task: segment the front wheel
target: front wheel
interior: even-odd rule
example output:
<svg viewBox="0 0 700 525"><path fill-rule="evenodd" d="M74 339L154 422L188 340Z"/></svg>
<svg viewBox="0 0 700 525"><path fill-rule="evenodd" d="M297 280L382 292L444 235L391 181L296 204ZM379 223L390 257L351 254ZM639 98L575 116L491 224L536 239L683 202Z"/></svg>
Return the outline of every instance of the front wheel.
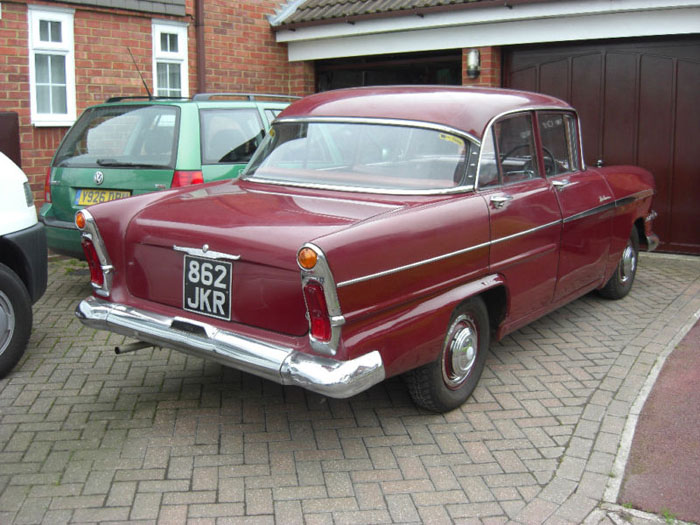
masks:
<svg viewBox="0 0 700 525"><path fill-rule="evenodd" d="M638 261L639 245L639 237L636 227L633 227L630 237L615 271L607 283L597 292L602 296L609 299L620 299L626 296L631 289L635 278Z"/></svg>
<svg viewBox="0 0 700 525"><path fill-rule="evenodd" d="M403 375L415 404L434 411L443 412L459 407L469 397L475 388L482 373L486 357L486 352L489 347L489 326L487 309L479 297L466 301L455 310L450 321L440 355L436 360Z"/></svg>
<svg viewBox="0 0 700 525"><path fill-rule="evenodd" d="M0 263L0 379L8 374L24 353L31 332L32 322L32 311L30 297L23 283L16 273L6 266Z"/></svg>

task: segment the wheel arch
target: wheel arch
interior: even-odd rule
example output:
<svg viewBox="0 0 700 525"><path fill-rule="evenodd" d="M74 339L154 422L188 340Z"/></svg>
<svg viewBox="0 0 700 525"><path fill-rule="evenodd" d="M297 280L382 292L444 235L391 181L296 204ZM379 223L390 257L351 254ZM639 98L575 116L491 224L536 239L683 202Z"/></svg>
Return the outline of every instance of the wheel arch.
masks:
<svg viewBox="0 0 700 525"><path fill-rule="evenodd" d="M486 290L479 294L486 306L489 318L489 325L493 337L498 331L498 327L506 319L508 301L507 290L504 281L502 283Z"/></svg>
<svg viewBox="0 0 700 525"><path fill-rule="evenodd" d="M12 270L21 280L27 291L31 291L30 282L30 274L31 274L28 262L21 251L14 243L10 242L5 238L0 237L0 262Z"/></svg>

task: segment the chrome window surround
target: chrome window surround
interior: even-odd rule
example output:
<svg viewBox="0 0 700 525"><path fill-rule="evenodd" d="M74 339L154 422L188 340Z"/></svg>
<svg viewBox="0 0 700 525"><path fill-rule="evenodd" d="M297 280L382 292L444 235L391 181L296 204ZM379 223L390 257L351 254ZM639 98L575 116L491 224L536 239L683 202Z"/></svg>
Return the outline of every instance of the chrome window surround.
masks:
<svg viewBox="0 0 700 525"><path fill-rule="evenodd" d="M470 142L473 148L480 148L480 141L471 134L452 127L430 122L406 120L402 119L355 117L287 117L277 119L275 123L336 123L381 125L407 127L437 131L447 133L458 136ZM431 190L415 190L385 189L355 186L290 182L249 175L246 166L240 177L249 181L275 185L347 192L394 195L443 195L464 193L474 191L474 185L466 185L450 188ZM471 154L469 158L465 158L466 163L471 161ZM271 140L269 133L264 140ZM251 160L248 166L253 165ZM261 144L259 151L263 149Z"/></svg>
<svg viewBox="0 0 700 525"><path fill-rule="evenodd" d="M112 285L114 268L109 257L103 240L100 234L93 216L85 208L76 213L82 213L85 220L85 226L81 229L81 237L90 240L95 248L100 264L103 275L103 285L100 287L91 281L91 284L96 294L105 297L110 296Z"/></svg>
<svg viewBox="0 0 700 525"><path fill-rule="evenodd" d="M308 248L315 252L317 256L317 261L315 266L310 271L298 265L301 271L301 281L302 289L311 281L315 281L321 284L323 288L330 321L331 331L331 337L329 342L323 342L318 340L309 333L309 338L312 349L320 354L334 356L338 348L342 327L346 322L341 310L337 293L336 284L324 252L317 246L311 243L305 243L300 249ZM310 323L307 304L307 312L306 316Z"/></svg>
<svg viewBox="0 0 700 525"><path fill-rule="evenodd" d="M578 140L577 140L580 168L583 172L586 168L583 152L582 135L581 124L578 113L575 109L571 108L554 107L550 106L544 106L538 107L535 106L531 107L526 107L507 111L499 114L491 119L487 125L483 134L482 138L492 133L494 124L500 119L518 113L530 113L544 111L564 112L574 114L577 122ZM482 161L482 153L480 150L477 171L474 188L479 189L479 179ZM533 131L539 134L539 130L535 131L536 126L533 119ZM489 186L490 190L495 186Z"/></svg>

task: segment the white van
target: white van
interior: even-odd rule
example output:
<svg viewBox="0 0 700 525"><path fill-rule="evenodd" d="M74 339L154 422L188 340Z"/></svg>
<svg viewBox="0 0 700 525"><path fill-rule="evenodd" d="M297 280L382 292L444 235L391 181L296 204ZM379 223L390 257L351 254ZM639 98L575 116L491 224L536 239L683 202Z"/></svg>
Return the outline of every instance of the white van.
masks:
<svg viewBox="0 0 700 525"><path fill-rule="evenodd" d="M47 248L44 226L38 222L31 189L26 176L23 171L0 151L0 378L7 375L24 353L32 329L32 306L45 292L47 284Z"/></svg>

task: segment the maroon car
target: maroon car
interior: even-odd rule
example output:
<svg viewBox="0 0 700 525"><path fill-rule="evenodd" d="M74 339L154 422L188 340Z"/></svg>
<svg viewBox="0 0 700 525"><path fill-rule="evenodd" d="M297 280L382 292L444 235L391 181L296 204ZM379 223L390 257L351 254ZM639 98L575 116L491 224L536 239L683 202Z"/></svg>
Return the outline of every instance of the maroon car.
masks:
<svg viewBox="0 0 700 525"><path fill-rule="evenodd" d="M489 343L593 289L612 299L624 297L633 285L639 249L653 250L659 242L651 227L652 174L632 166L591 168L584 165L577 112L561 100L538 94L504 90L422 86L360 88L320 93L294 103L280 115L240 179L146 195L91 207L77 214L95 294L81 302L75 314L88 326L110 330L139 340L121 351L156 345L211 359L282 384L295 385L332 397L348 397L401 373L416 403L438 412L455 408L467 399L481 375Z"/></svg>

